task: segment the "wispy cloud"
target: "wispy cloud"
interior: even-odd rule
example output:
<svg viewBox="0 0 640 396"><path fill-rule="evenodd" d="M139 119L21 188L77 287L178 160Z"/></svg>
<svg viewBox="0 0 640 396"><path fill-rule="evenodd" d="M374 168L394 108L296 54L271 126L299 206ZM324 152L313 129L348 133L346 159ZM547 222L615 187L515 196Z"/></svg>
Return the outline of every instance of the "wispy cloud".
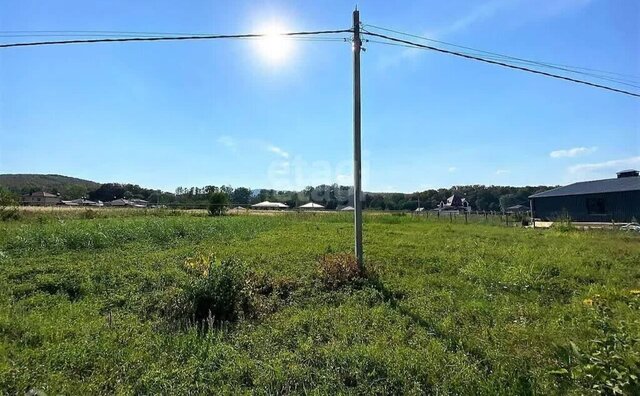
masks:
<svg viewBox="0 0 640 396"><path fill-rule="evenodd" d="M499 169L495 171L496 175L500 175L509 174L510 172L509 170L503 169Z"/></svg>
<svg viewBox="0 0 640 396"><path fill-rule="evenodd" d="M235 151L237 144L236 140L233 138L229 136L225 135L221 136L217 139L218 143L230 149Z"/></svg>
<svg viewBox="0 0 640 396"><path fill-rule="evenodd" d="M495 19L520 25L534 19L555 17L568 11L578 9L586 6L594 0L558 0L541 2L537 0L492 0L483 2L476 2L474 7L442 26L428 29L422 32L422 36L435 40L442 39L473 28L481 23ZM400 64L404 61L428 52L415 48L406 48L392 55L380 59L380 65L383 69Z"/></svg>
<svg viewBox="0 0 640 396"><path fill-rule="evenodd" d="M438 29L427 33L430 38L435 39L452 35L459 32L464 31L478 24L491 19L504 17L510 20L519 19L521 23L525 22L530 19L552 17L559 15L568 11L581 8L587 6L593 0L558 0L541 2L538 0L491 0L485 2L479 3L467 13L454 20L450 23Z"/></svg>
<svg viewBox="0 0 640 396"><path fill-rule="evenodd" d="M569 167L568 169L570 174L580 174L584 175L602 172L606 171L607 173L611 173L613 176L613 172L622 170L626 168L635 168L640 167L640 156L623 159L613 160L603 162L580 164Z"/></svg>
<svg viewBox="0 0 640 396"><path fill-rule="evenodd" d="M576 147L574 148L557 150L550 152L549 156L552 158L568 158L566 157L572 158L577 156L590 154L596 151L598 147Z"/></svg>
<svg viewBox="0 0 640 396"><path fill-rule="evenodd" d="M266 147L267 150L283 158L289 158L289 153L284 150L283 149L272 144L268 144Z"/></svg>
<svg viewBox="0 0 640 396"><path fill-rule="evenodd" d="M448 170L450 173L456 172L457 168L455 167L449 167Z"/></svg>
<svg viewBox="0 0 640 396"><path fill-rule="evenodd" d="M443 37L466 29L471 26L477 23L491 18L500 10L508 6L513 5L514 2L510 0L494 0L479 4L468 13L456 19L451 23L441 29L428 33L431 38Z"/></svg>

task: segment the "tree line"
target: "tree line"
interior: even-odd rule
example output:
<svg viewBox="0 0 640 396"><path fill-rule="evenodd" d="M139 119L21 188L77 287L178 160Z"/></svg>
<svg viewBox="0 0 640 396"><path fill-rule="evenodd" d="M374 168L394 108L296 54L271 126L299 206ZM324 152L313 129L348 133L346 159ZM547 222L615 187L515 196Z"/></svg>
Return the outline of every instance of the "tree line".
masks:
<svg viewBox="0 0 640 396"><path fill-rule="evenodd" d="M105 183L94 189L89 189L85 186L69 185L60 194L62 199L73 199L85 197L91 200L107 202L116 199L143 199L158 205L200 206L204 207L208 205L213 193L223 193L229 205L249 205L264 201L283 202L292 208L309 202L319 203L329 210L353 204L352 187L335 184L327 185L309 186L299 191L266 189L251 189L247 187L240 187L207 185L200 187L177 187L173 193L154 189L148 189L135 184ZM379 210L414 210L419 207L427 209L436 208L440 202L446 202L447 198L454 194L466 198L473 210L488 211L501 211L510 206L519 204L528 205L528 196L538 192L553 188L548 186L529 186L523 187L472 185L450 187L411 193L383 193L365 192L363 208Z"/></svg>

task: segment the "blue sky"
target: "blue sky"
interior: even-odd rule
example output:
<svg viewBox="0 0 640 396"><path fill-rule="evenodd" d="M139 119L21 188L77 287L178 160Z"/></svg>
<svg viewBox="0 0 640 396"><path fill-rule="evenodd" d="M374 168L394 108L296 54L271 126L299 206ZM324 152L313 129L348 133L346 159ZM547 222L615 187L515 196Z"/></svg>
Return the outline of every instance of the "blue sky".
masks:
<svg viewBox="0 0 640 396"><path fill-rule="evenodd" d="M287 41L289 52L279 63L268 59L254 40L215 41L102 44L0 49L0 173L56 173L104 182L127 182L172 191L178 186L222 184L255 188L296 188L323 183L351 184L352 148L352 54L349 42ZM364 189L368 191L412 191L463 184L538 185L612 177L617 169L640 168L640 99L435 53L367 42L362 64ZM473 1L358 2L363 22L491 51L538 60L640 76L640 2L632 0L493 0ZM0 2L0 30L92 30L209 33L257 32L273 22L292 30L350 28L353 3L341 1L137 1L23 1ZM0 37L1 42L39 40L43 37Z"/></svg>

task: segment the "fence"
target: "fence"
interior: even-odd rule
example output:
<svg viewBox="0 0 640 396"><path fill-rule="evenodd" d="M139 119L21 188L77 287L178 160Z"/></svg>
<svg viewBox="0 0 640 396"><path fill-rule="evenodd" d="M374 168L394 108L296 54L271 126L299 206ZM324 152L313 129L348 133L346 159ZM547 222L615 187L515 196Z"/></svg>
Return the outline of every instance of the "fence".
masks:
<svg viewBox="0 0 640 396"><path fill-rule="evenodd" d="M505 213L494 211L463 211L459 212L451 211L427 211L419 212L403 210L379 210L365 209L364 213L368 215L392 215L409 216L430 221L448 222L457 224L478 223L511 226L517 226L528 225L530 218L528 213ZM68 206L62 205L40 206L21 206L24 211L59 213L90 209L95 210L123 211L174 210L200 212L206 212L210 205L202 203L167 203L165 204L151 204L146 207L118 206ZM233 203L218 205L225 207L228 213L235 214L265 213L264 212L293 214L298 213L352 213L352 211L342 211L338 209L307 209L298 207L288 208L254 208L249 204L240 204Z"/></svg>

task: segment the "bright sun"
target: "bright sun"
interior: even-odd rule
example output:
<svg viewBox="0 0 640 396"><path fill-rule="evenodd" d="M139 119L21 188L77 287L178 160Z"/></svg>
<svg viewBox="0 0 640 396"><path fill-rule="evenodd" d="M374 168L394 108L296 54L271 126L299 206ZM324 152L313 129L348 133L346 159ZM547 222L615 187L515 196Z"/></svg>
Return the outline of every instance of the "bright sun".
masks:
<svg viewBox="0 0 640 396"><path fill-rule="evenodd" d="M258 31L262 33L267 35L261 38L256 39L256 42L258 50L263 57L271 63L279 64L285 61L290 55L292 48L292 40L281 34L287 31L282 25L276 24L271 24Z"/></svg>

